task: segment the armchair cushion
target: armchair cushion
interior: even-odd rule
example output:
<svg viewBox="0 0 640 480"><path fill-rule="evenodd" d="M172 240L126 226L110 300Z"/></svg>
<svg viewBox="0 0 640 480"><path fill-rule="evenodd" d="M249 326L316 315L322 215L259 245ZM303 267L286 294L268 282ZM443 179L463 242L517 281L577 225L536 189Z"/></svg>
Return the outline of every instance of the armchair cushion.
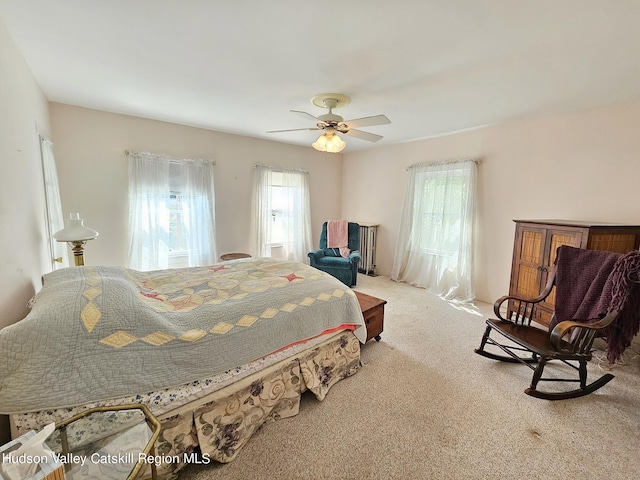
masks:
<svg viewBox="0 0 640 480"><path fill-rule="evenodd" d="M323 249L316 249L308 253L308 257L311 259L316 260L325 256L325 250Z"/></svg>
<svg viewBox="0 0 640 480"><path fill-rule="evenodd" d="M359 252L352 252L348 257L344 257L332 255L327 255L323 254L319 255L316 255L316 260L320 265L329 267L334 268L351 270L351 266L354 264L358 264L360 260L360 256ZM313 255L313 251L308 254L310 257Z"/></svg>
<svg viewBox="0 0 640 480"><path fill-rule="evenodd" d="M352 286L356 284L357 276L357 270L360 259L359 246L360 238L360 228L357 223L349 222L348 228L349 234L349 248L351 251L348 257L342 257L338 249L327 248L326 232L327 222L323 224L320 240L319 248L307 253L310 260L310 265L323 271L337 278L348 286Z"/></svg>

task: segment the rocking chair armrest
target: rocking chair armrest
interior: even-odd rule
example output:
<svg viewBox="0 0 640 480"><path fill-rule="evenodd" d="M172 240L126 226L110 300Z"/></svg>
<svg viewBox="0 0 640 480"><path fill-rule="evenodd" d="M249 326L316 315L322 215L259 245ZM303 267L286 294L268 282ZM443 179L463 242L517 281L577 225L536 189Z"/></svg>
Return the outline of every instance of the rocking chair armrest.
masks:
<svg viewBox="0 0 640 480"><path fill-rule="evenodd" d="M537 297L529 299L521 297L515 296L505 295L496 300L494 304L494 313L500 320L509 321L509 319L505 319L501 314L500 310L503 303L511 300L524 303L525 304L534 304L539 303L545 299L546 297Z"/></svg>
<svg viewBox="0 0 640 480"><path fill-rule="evenodd" d="M617 317L620 312L611 312L601 319L595 322L591 323L578 322L573 320L567 320L559 322L550 333L550 342L558 351L566 350L561 346L564 338L567 344L566 335L571 332L569 343L576 338L582 338L581 332L586 330L597 331L605 328L611 324Z"/></svg>
<svg viewBox="0 0 640 480"><path fill-rule="evenodd" d="M549 295L555 284L555 279L556 269L552 267L549 271L549 275L544 289L537 297L527 298L509 295L503 296L496 300L494 304L494 312L499 319L507 321L509 319L504 319L500 313L500 307L505 301L512 300L530 304L536 304L545 300Z"/></svg>
<svg viewBox="0 0 640 480"><path fill-rule="evenodd" d="M550 341L552 346L559 351L566 351L566 343L571 343L571 341L565 338L569 332L575 330L579 331L590 330L598 330L591 325L571 320L565 320L567 321L562 321L557 324L550 333ZM573 333L570 338L576 338ZM565 347L562 346L564 342Z"/></svg>
<svg viewBox="0 0 640 480"><path fill-rule="evenodd" d="M502 296L495 301L493 309L494 309L494 313L498 319L505 321L507 321L507 319L503 318L500 311L500 308L503 303L511 299L516 299L516 297L508 296Z"/></svg>

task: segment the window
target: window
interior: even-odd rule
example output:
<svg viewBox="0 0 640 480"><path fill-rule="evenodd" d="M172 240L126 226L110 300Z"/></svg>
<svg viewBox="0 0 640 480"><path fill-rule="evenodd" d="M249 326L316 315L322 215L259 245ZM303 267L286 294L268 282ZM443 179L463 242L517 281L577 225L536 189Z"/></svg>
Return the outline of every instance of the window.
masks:
<svg viewBox="0 0 640 480"><path fill-rule="evenodd" d="M287 187L283 186L283 172L272 172L272 184L270 185L271 205L271 211L272 223L269 230L269 235L267 245L272 248L282 247L287 239L285 226L289 217L296 214L288 207L287 202L288 194Z"/></svg>
<svg viewBox="0 0 640 480"><path fill-rule="evenodd" d="M278 170L268 167L256 166L255 186L254 221L256 232L256 248L259 256L273 257L301 262L307 262L307 254L311 249L311 230L308 173L297 170Z"/></svg>
<svg viewBox="0 0 640 480"><path fill-rule="evenodd" d="M215 214L213 168L212 162L201 160L180 160L151 154L129 153L129 267L139 270L148 270L209 265L217 261L215 238Z"/></svg>
<svg viewBox="0 0 640 480"><path fill-rule="evenodd" d="M167 204L169 215L169 252L182 253L188 250L184 236L184 225L181 204L180 192L171 192Z"/></svg>
<svg viewBox="0 0 640 480"><path fill-rule="evenodd" d="M169 217L168 224L168 267L173 268L189 267L188 257L189 249L186 235L187 231L185 224L183 206L180 192L171 191L167 203L167 208Z"/></svg>
<svg viewBox="0 0 640 480"><path fill-rule="evenodd" d="M440 242L436 239L451 238L459 230L464 213L466 189L466 178L461 170L453 170L445 176L433 171L420 172L416 173L416 181L420 197L416 198L417 210L422 213L416 217L414 227L421 231L419 247L424 253L436 255L455 256L459 254L458 242Z"/></svg>
<svg viewBox="0 0 640 480"><path fill-rule="evenodd" d="M392 272L392 279L423 287L446 299L467 302L474 299L472 279L473 259L473 234L476 172L477 166L475 161L465 161L411 166L407 180L400 228Z"/></svg>

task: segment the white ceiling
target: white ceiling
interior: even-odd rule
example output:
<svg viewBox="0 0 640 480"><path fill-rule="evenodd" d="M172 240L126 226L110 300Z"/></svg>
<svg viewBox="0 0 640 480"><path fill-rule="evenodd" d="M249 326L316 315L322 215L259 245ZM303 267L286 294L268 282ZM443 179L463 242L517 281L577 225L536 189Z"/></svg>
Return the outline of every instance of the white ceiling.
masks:
<svg viewBox="0 0 640 480"><path fill-rule="evenodd" d="M288 111L302 110L317 116L327 112L309 103L313 95L333 91L351 96L351 104L334 112L348 119L385 113L392 124L361 129L385 136L376 144L348 137L346 151L404 142L516 119L580 110L640 98L640 0L354 0L339 2L292 0L54 0L0 0L0 15L49 100L69 104L295 144L310 145L318 133L309 131L267 134L267 130L313 127L313 122Z"/></svg>

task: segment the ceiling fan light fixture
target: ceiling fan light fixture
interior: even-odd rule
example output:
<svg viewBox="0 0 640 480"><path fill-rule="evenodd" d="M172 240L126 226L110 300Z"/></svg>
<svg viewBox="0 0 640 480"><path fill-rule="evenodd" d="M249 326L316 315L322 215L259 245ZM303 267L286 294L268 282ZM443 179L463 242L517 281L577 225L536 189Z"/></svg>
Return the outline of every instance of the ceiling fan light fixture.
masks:
<svg viewBox="0 0 640 480"><path fill-rule="evenodd" d="M346 120L342 117L333 113L333 109L342 107L348 104L351 100L345 95L334 93L319 94L312 98L312 103L317 106L328 109L329 113L318 116L302 111L296 110L291 111L313 120L315 124L315 128L299 128L267 131L267 133L276 133L309 130L320 130L324 131L312 145L314 149L323 152L337 153L342 151L346 145L336 132L370 142L378 142L383 136L359 130L359 127L367 126L384 125L392 122L384 115L378 115Z"/></svg>
<svg viewBox="0 0 640 480"><path fill-rule="evenodd" d="M346 144L338 135L332 133L330 134L325 133L320 135L316 141L312 144L313 148L317 150L322 152L339 153L345 148Z"/></svg>

